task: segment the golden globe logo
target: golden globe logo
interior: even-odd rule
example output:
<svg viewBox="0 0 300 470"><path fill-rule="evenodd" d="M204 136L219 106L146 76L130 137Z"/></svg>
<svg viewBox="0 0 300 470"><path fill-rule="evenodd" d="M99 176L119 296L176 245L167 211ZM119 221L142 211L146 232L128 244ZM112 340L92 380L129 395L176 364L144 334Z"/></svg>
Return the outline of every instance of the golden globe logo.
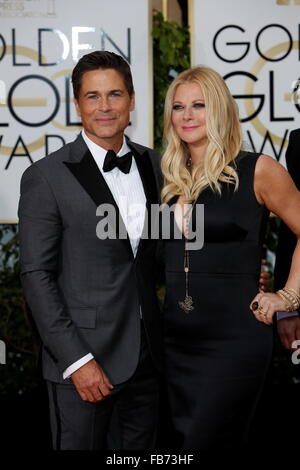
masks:
<svg viewBox="0 0 300 470"><path fill-rule="evenodd" d="M291 55L299 49L299 38L293 38L294 29L279 23L260 24L257 30L249 35L249 31L240 24L227 24L216 31L213 40L213 49L218 59L227 64L231 64L231 70L223 76L232 91L234 97L240 106L241 119L247 139L253 151L263 153L265 146L269 145L273 153L279 161L283 153L283 149L286 144L289 127L278 124L297 120L300 109L297 98L298 86L296 92L293 84L299 77L296 69L295 76L288 77L282 74L283 63L286 67L290 63L293 70L294 59ZM287 110L284 104L287 100L292 106ZM258 144L256 133L262 137L262 141Z"/></svg>
<svg viewBox="0 0 300 470"><path fill-rule="evenodd" d="M22 29L13 28L6 32L0 31L0 63L4 71L0 81L0 106L4 111L0 118L0 148L1 154L7 157L3 166L4 170L8 170L15 158L23 157L33 163L33 153L40 150L40 157L55 150L60 146L65 144L71 134L81 129L81 125L73 108L73 96L71 82L72 68L81 55L96 48L103 50L113 49L131 63L131 28L124 28L124 46L120 46L114 38L101 28L81 26L72 26L70 31L62 31L56 28L37 28L35 39L33 34L28 41L28 45L22 45L22 32L25 43L27 39ZM81 37L88 33L88 42ZM12 74L5 73L12 66ZM59 47L50 47L57 43Z"/></svg>

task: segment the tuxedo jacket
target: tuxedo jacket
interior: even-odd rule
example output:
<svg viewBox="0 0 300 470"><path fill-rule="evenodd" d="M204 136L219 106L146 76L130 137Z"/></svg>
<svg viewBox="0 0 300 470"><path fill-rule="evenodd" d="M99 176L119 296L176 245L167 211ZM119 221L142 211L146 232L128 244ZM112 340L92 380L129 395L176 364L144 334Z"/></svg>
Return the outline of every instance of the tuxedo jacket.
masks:
<svg viewBox="0 0 300 470"><path fill-rule="evenodd" d="M117 205L95 161L80 134L76 140L30 166L22 176L19 209L19 227L21 259L21 279L25 295L42 339L42 354L43 374L46 379L56 382L63 382L62 374L65 369L90 351L113 383L121 383L131 377L138 363L140 348L140 307L152 357L159 369L162 362L161 320L155 284L156 264L156 240L141 239L136 256L134 258L128 235L122 239L118 235L118 229L126 230L122 221L118 222L119 212ZM148 206L159 203L160 171L160 155L153 150L127 140L132 151L142 180ZM114 205L117 217L109 220L110 228L117 231L115 239L99 239L95 229L101 218L95 212L100 203Z"/></svg>
<svg viewBox="0 0 300 470"><path fill-rule="evenodd" d="M297 242L297 238L293 232L282 222L281 222L278 239L278 243L274 273L275 289L281 289L285 284L289 274L293 253ZM291 132L290 135L288 147L286 153L286 159L287 169L299 191L300 189L300 129L296 129Z"/></svg>

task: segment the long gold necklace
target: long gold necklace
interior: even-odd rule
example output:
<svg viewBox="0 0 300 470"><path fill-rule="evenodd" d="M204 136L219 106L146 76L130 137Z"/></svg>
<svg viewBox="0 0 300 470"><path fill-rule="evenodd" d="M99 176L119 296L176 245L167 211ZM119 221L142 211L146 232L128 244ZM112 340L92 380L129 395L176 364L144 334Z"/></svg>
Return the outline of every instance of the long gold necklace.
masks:
<svg viewBox="0 0 300 470"><path fill-rule="evenodd" d="M184 251L184 259L183 268L185 275L185 299L178 302L180 308L186 313L190 313L194 309L192 296L189 293L189 280L190 258L189 249L188 251L187 245L189 238L189 228L191 220L192 212L196 202L196 198L190 207L189 205L187 212L183 215L182 220L182 231L185 238ZM186 225L184 228L184 223Z"/></svg>

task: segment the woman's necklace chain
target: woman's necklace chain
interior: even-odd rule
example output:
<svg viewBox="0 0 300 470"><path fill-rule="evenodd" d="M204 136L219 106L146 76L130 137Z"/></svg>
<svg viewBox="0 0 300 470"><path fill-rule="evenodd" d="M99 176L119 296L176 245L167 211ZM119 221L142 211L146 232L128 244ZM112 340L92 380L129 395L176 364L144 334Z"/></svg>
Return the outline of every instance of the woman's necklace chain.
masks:
<svg viewBox="0 0 300 470"><path fill-rule="evenodd" d="M185 275L185 299L178 302L180 308L186 313L190 313L194 309L192 296L189 293L189 280L190 260L190 256L189 251L187 247L187 244L189 240L189 227L191 222L191 218L193 209L196 202L196 198L191 205L189 204L187 211L182 218L182 231L185 238L184 251L184 259L183 268ZM183 210L184 212L184 205ZM184 226L185 223L185 228Z"/></svg>

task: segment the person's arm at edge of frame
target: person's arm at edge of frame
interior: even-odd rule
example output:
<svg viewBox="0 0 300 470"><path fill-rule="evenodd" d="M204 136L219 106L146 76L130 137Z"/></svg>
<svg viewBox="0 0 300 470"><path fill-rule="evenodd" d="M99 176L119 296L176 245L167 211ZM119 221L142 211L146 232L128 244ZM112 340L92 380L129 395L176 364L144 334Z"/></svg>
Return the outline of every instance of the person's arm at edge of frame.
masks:
<svg viewBox="0 0 300 470"><path fill-rule="evenodd" d="M266 155L261 155L258 160L256 165L254 187L257 198L259 202L265 205L268 209L281 218L297 237L297 241L292 260L289 276L285 287L291 288L300 294L300 220L298 216L300 209L300 194L288 173L282 165L276 162L273 158ZM276 293L258 293L249 306L258 320L270 325L275 312L280 311L287 311L286 304L282 298ZM257 308L255 311L252 306L254 302L258 302L263 311L267 311L267 315L261 315Z"/></svg>

